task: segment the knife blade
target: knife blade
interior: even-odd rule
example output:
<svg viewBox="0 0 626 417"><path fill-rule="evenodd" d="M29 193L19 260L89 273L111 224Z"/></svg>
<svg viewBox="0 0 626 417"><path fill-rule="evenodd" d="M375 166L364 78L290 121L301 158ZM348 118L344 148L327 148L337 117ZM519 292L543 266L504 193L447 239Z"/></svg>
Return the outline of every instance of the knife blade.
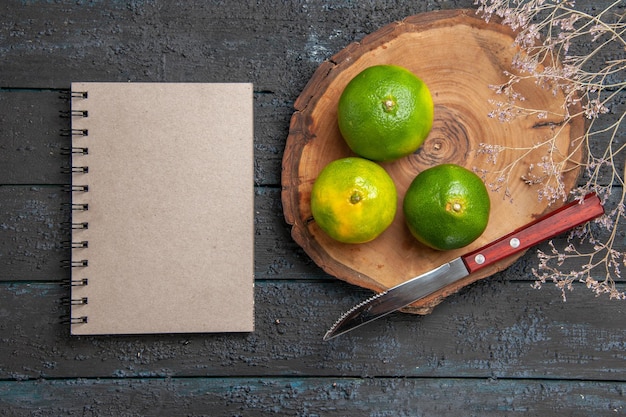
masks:
<svg viewBox="0 0 626 417"><path fill-rule="evenodd" d="M324 336L323 340L330 340L409 305L485 267L493 264L507 257L526 250L539 243L552 238L566 231L581 225L603 214L604 209L596 193L590 193L579 200L575 200L547 214L480 248L470 252L427 272L371 297L353 307L340 317Z"/></svg>

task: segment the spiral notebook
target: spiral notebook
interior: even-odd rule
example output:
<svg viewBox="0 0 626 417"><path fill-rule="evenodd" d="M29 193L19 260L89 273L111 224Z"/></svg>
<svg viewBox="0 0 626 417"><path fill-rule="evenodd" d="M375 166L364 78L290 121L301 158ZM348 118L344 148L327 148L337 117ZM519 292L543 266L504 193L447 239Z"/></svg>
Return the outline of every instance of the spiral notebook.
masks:
<svg viewBox="0 0 626 417"><path fill-rule="evenodd" d="M71 334L112 334L249 332L254 330L254 245L253 112L252 85L245 83L73 83L71 95L72 177Z"/></svg>

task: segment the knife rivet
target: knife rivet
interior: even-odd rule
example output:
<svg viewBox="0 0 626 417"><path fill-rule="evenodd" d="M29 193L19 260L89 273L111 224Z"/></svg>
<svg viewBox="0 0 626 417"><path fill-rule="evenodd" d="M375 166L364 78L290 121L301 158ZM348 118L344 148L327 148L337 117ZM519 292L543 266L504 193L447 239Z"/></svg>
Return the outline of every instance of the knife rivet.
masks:
<svg viewBox="0 0 626 417"><path fill-rule="evenodd" d="M520 240L517 238L512 238L510 241L510 246L513 248L518 248L520 245Z"/></svg>
<svg viewBox="0 0 626 417"><path fill-rule="evenodd" d="M479 254L475 256L475 262L480 265L481 263L482 265L485 261L485 256L481 254Z"/></svg>

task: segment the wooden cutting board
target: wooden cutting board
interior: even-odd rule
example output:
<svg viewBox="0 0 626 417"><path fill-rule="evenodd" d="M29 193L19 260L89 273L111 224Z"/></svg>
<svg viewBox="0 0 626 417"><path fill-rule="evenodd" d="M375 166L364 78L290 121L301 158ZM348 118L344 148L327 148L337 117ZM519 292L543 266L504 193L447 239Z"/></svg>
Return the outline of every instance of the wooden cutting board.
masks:
<svg viewBox="0 0 626 417"><path fill-rule="evenodd" d="M285 219L292 227L292 237L324 271L354 285L380 292L487 243L531 221L544 212L557 208L562 202L550 205L547 200L537 198L542 184L529 184L521 178L528 175L531 165L534 173L542 173L537 166L551 151L550 160L563 162L562 177L567 192L575 185L579 174L577 163L584 157L582 142L585 124L581 117L563 124L563 93L537 86L532 78L516 86L525 96L524 107L549 111L549 117L525 116L506 123L489 117L495 106L491 100L504 100L489 87L507 82L506 71L514 72L511 62L518 49L513 45L514 33L507 27L494 22L487 23L470 10L452 10L419 14L388 25L366 37L360 42L349 45L318 68L296 101L283 159L282 184L282 200ZM310 214L310 192L314 181L323 167L333 160L352 155L338 130L336 109L339 98L346 84L363 69L376 64L396 64L410 69L429 86L435 105L434 127L423 146L414 154L391 163L382 164L394 180L398 190L398 213L391 227L371 243L353 245L336 242L323 233ZM401 207L405 191L415 176L424 169L442 163L455 163L480 172L489 188L492 208L488 227L480 238L465 248L451 251L438 251L427 248L415 240L407 229ZM447 287L403 310L410 313L427 314L447 296L472 283L507 267L522 255L516 255ZM479 152L481 143L504 147L529 148L556 135L554 147L543 146L531 151L520 150L503 152L494 160ZM499 183L500 172L509 169L507 183ZM555 184L554 176L543 180Z"/></svg>

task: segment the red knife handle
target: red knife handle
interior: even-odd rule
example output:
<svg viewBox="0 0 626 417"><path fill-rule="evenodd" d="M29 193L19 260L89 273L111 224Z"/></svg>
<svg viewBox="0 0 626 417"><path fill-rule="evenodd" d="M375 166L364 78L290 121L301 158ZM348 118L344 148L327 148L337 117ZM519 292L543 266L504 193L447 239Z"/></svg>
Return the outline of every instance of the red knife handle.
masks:
<svg viewBox="0 0 626 417"><path fill-rule="evenodd" d="M480 269L493 264L509 256L523 251L541 242L554 237L568 230L585 223L603 214L605 210L595 192L586 195L582 201L576 200L565 205L497 240L461 257L469 272L472 273Z"/></svg>

